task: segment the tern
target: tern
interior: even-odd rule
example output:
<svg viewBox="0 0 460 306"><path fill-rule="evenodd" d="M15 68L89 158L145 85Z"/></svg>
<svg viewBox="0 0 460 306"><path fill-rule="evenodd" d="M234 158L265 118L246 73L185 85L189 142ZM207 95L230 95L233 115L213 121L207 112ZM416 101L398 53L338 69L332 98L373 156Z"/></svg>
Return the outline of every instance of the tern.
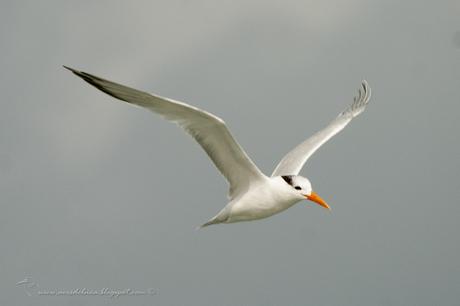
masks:
<svg viewBox="0 0 460 306"><path fill-rule="evenodd" d="M228 204L215 216L200 227L205 227L213 224L230 223L255 220L269 217L285 210L302 200L308 199L330 210L329 205L312 189L312 185L308 179L298 174L311 155L323 144L339 132L355 117L362 113L369 101L371 94L371 90L366 81L362 81L361 86L351 105L337 116L329 125L298 145L284 156L273 172L270 177L263 174L248 156L232 135L222 119L208 112L182 102L177 101L135 89L65 66L63 66L96 88L115 98L147 109L178 125L197 141L229 183Z"/></svg>

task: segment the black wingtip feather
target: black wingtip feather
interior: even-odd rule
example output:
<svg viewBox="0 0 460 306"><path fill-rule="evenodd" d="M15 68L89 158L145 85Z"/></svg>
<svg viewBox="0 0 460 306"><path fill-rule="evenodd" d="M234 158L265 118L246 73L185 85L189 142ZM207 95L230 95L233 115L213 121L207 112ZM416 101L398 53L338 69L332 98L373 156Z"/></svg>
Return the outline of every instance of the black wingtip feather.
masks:
<svg viewBox="0 0 460 306"><path fill-rule="evenodd" d="M80 71L67 66L63 65L64 68L70 71L76 75L82 78L84 78L84 74L86 73Z"/></svg>
<svg viewBox="0 0 460 306"><path fill-rule="evenodd" d="M63 65L62 66L62 67L76 74L80 71L78 71L70 67Z"/></svg>
<svg viewBox="0 0 460 306"><path fill-rule="evenodd" d="M64 68L70 71L91 85L105 93L117 99L124 101L126 101L125 99L121 97L116 95L111 91L106 88L97 82L97 80L104 81L104 80L90 74L71 68L67 66L63 65Z"/></svg>

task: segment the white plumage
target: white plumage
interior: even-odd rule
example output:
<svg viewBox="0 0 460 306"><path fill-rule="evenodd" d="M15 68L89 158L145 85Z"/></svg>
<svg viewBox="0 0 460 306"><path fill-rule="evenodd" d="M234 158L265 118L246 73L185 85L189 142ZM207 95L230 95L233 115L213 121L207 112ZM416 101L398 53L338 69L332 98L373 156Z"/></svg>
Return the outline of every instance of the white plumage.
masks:
<svg viewBox="0 0 460 306"><path fill-rule="evenodd" d="M362 112L370 99L371 91L366 81L362 81L362 87L353 103L326 127L309 138L289 152L280 162L270 177L265 176L252 161L233 137L222 119L210 113L181 102L151 94L109 81L87 73L64 66L75 74L102 91L116 98L148 109L179 125L199 143L229 183L229 195L230 201L217 215L202 226L220 223L228 223L265 218L285 210L301 200L307 198L326 208L330 207L312 189L310 181L298 174L307 160L319 147L345 127L351 120Z"/></svg>

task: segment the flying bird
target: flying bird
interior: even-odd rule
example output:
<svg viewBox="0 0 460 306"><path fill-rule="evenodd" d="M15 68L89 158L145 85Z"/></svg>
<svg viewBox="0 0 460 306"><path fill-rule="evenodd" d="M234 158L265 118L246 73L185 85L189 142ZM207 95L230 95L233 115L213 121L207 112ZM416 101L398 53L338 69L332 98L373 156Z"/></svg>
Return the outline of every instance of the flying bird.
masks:
<svg viewBox="0 0 460 306"><path fill-rule="evenodd" d="M310 181L306 178L299 175L300 170L311 155L322 145L341 130L355 117L362 113L369 101L371 94L371 90L366 81L363 81L357 95L351 105L337 116L329 125L298 145L285 155L272 173L270 177L263 174L248 156L232 135L222 119L208 112L182 102L177 101L131 88L69 67L63 66L93 86L115 98L147 109L180 126L192 137L197 141L229 183L229 202L218 214L205 223L201 227L222 223L230 223L255 220L269 217L285 210L302 200L308 199L330 210L329 206L318 194L313 191Z"/></svg>

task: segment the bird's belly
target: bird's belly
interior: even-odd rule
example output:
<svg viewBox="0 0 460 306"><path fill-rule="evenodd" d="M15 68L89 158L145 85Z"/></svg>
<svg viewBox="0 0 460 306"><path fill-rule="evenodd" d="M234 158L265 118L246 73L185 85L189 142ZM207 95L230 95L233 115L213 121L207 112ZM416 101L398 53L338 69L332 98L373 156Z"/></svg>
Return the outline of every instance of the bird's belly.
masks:
<svg viewBox="0 0 460 306"><path fill-rule="evenodd" d="M249 195L241 199L231 207L230 215L226 222L228 223L253 220L259 219L266 218L283 211L295 204L298 201L288 201L279 198L274 195L267 194L261 197L260 195L254 196Z"/></svg>

